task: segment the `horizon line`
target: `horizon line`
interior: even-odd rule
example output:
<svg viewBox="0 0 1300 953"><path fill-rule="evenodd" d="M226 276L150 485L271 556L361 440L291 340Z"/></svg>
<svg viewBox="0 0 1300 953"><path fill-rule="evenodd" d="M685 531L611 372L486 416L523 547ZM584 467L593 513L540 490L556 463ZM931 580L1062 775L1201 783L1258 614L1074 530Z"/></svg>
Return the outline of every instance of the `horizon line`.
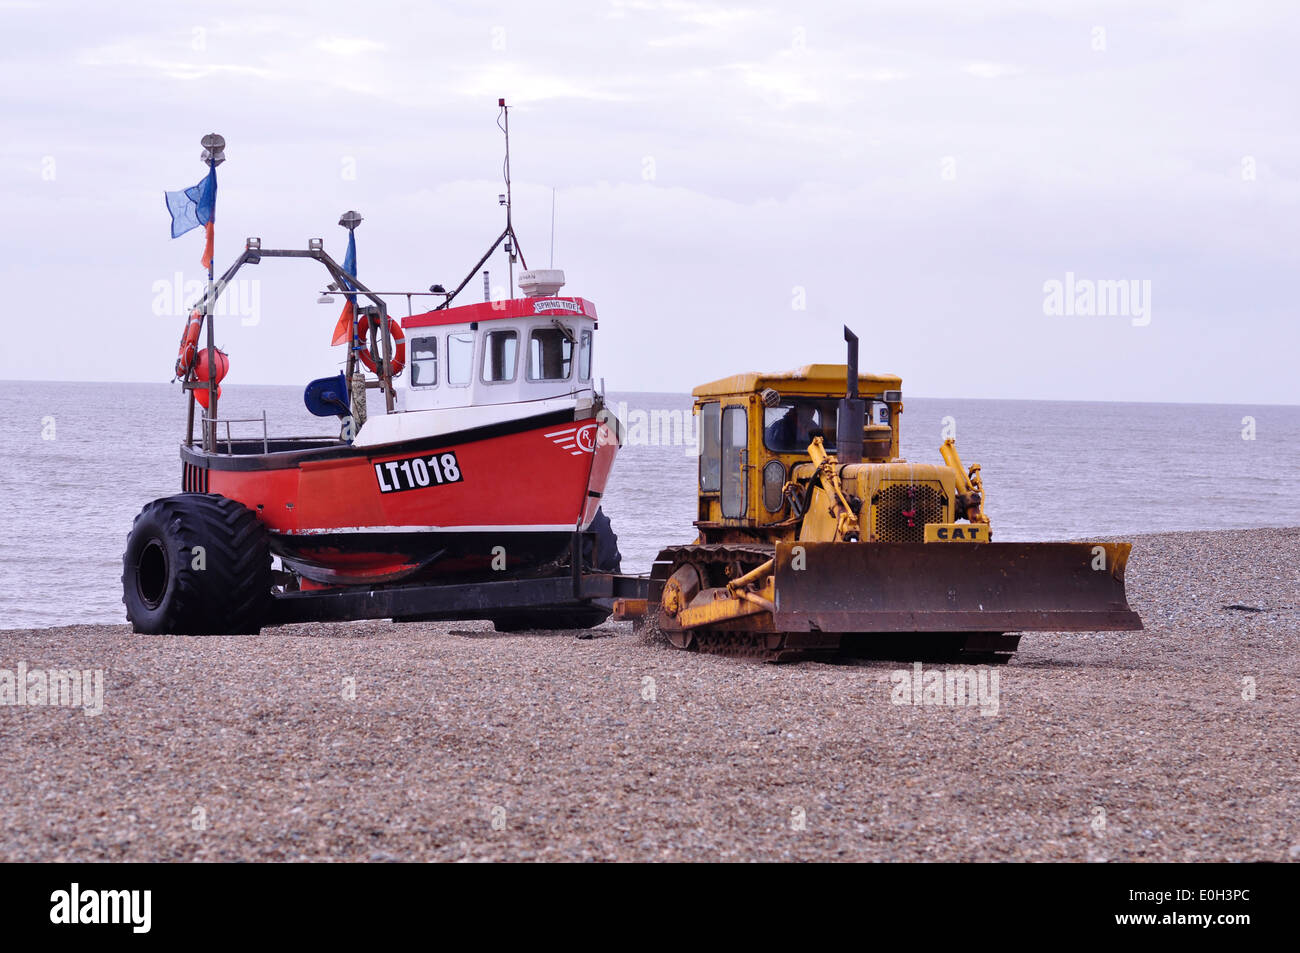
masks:
<svg viewBox="0 0 1300 953"><path fill-rule="evenodd" d="M915 398L925 400L955 400L1094 404L1128 404L1186 406L1234 406L1247 407L1258 406L1292 408L1300 407L1300 402L1282 403L1267 401L1205 401L1201 400L1171 401L1059 398L1033 397L971 397L948 395L912 394ZM176 381L105 380L75 379L46 379L6 378L0 377L0 383L31 384L115 384L168 386ZM691 391L671 391L630 389L624 390L610 388L604 393L652 394L679 397L692 397ZM238 386L259 387L295 387L295 384L246 382Z"/></svg>

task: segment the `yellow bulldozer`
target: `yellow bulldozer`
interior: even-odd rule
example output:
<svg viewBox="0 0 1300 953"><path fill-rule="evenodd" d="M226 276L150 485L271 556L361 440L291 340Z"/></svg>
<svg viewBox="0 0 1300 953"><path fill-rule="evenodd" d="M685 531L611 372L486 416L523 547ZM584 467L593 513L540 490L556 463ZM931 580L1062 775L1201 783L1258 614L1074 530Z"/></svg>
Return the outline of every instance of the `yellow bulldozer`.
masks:
<svg viewBox="0 0 1300 953"><path fill-rule="evenodd" d="M1125 600L1124 571L1131 544L993 542L979 465L964 467L952 439L942 444L942 464L912 463L899 458L899 419L903 411L900 377L858 373L857 337L846 327L848 365L812 364L787 373L738 375L698 387L693 392L700 436L697 541L661 550L652 569L646 610L650 621L678 648L773 660L836 652L882 658L1000 664L1012 657L1025 630L1081 631L1141 629L1141 621Z"/></svg>

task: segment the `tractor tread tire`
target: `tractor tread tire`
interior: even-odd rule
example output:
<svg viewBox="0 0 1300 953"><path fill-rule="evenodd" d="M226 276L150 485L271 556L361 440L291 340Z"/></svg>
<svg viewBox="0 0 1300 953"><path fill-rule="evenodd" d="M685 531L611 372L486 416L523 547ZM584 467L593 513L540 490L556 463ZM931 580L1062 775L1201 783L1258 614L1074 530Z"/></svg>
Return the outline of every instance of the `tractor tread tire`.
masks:
<svg viewBox="0 0 1300 953"><path fill-rule="evenodd" d="M136 516L123 557L123 596L127 617L138 634L257 634L266 620L271 597L271 559L268 533L255 514L240 502L215 494L185 493L152 501ZM141 554L151 543L165 554L161 578L142 584ZM142 594L145 587L160 588L156 606ZM196 568L196 547L203 547L203 568Z"/></svg>

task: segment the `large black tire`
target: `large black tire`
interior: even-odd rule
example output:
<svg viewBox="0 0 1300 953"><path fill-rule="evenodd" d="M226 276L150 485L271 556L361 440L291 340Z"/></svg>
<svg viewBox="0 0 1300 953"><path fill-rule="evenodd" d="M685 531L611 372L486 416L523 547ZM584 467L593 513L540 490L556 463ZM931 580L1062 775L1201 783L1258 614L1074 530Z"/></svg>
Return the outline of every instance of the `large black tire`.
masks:
<svg viewBox="0 0 1300 953"><path fill-rule="evenodd" d="M588 529L588 533L594 533L596 537L596 551L594 561L591 543L585 539L583 549L584 569L616 574L621 572L621 554L618 549L618 539L607 516L603 512L599 507Z"/></svg>
<svg viewBox="0 0 1300 953"><path fill-rule="evenodd" d="M271 562L268 533L253 512L239 502L217 495L186 493L152 501L136 516L123 557L123 599L128 619L138 634L257 634L265 620L271 597ZM195 547L202 547L201 559Z"/></svg>

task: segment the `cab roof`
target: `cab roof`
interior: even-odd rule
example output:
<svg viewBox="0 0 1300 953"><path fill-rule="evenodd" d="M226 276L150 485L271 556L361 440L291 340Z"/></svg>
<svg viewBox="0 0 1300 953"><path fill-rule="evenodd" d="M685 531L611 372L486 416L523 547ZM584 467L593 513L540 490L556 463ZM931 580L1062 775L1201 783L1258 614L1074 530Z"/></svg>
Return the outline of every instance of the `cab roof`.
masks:
<svg viewBox="0 0 1300 953"><path fill-rule="evenodd" d="M838 364L810 364L789 371L772 373L748 372L724 378L696 387L692 392L693 397L721 396L754 393L770 387L782 393L822 396L844 396L848 365ZM894 375L859 374L859 391L864 394L901 389L901 377Z"/></svg>
<svg viewBox="0 0 1300 953"><path fill-rule="evenodd" d="M553 315L563 317L587 317L595 320L597 316L595 305L585 298L573 297L545 296L494 300L449 308L439 309L402 318L401 326L405 329L489 321L511 318L520 318Z"/></svg>

